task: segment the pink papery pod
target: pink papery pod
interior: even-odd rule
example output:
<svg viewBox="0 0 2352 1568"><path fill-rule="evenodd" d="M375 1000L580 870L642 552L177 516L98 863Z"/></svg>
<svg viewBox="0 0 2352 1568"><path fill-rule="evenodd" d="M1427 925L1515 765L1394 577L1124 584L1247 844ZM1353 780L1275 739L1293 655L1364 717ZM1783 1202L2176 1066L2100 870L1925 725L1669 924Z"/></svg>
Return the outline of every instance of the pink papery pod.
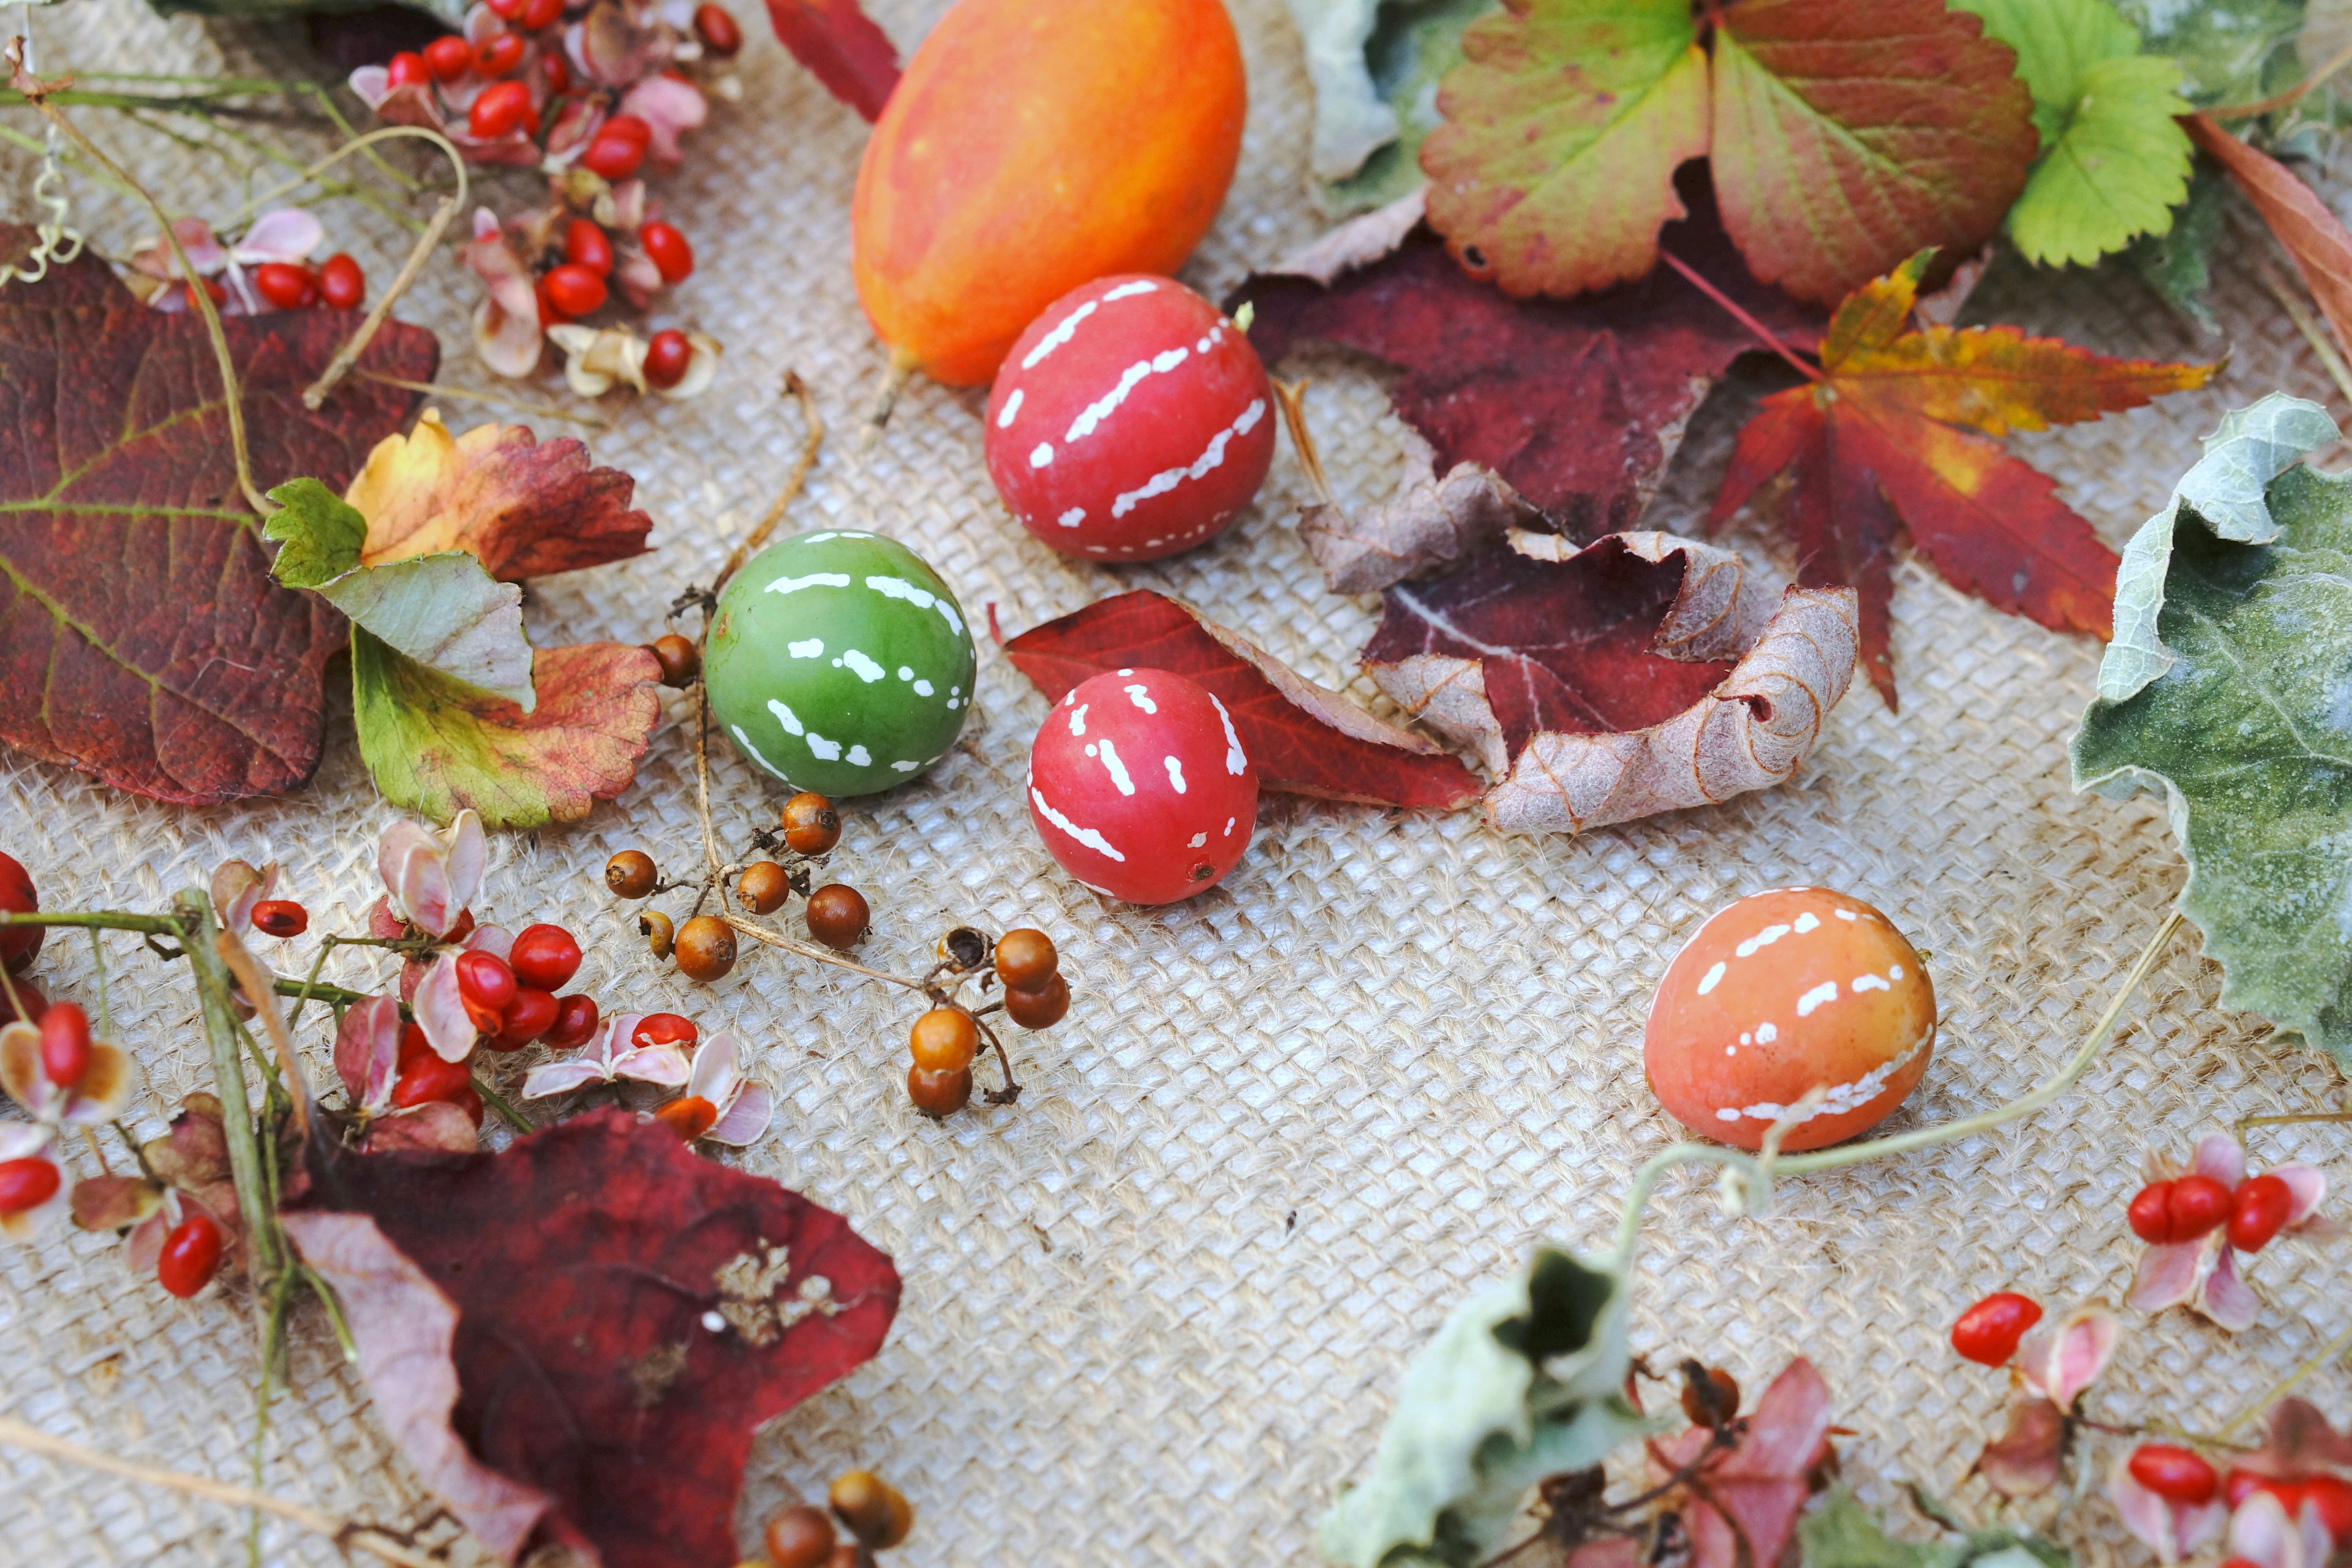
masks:
<svg viewBox="0 0 2352 1568"><path fill-rule="evenodd" d="M706 1037L695 1052L684 1094L707 1100L718 1112L717 1120L703 1135L707 1140L737 1147L748 1146L764 1133L772 1120L773 1100L768 1089L747 1079L740 1070L740 1047L733 1037L720 1032Z"/></svg>
<svg viewBox="0 0 2352 1568"><path fill-rule="evenodd" d="M635 309L647 310L657 291L667 286L658 268L649 257L633 242L623 241L614 245L614 265L607 279L612 289Z"/></svg>
<svg viewBox="0 0 2352 1568"><path fill-rule="evenodd" d="M437 835L410 819L399 818L387 825L378 842L378 869L395 907L412 925L432 936L442 937L457 929L481 882L487 861L487 841L478 816L469 809L459 812L446 833Z"/></svg>
<svg viewBox="0 0 2352 1568"><path fill-rule="evenodd" d="M2220 1535L2229 1521L2228 1507L2217 1500L2196 1505L2179 1503L2144 1488L2129 1472L2129 1454L2118 1453L2109 1476L2107 1492L2127 1531L2156 1552L2160 1563L2168 1565L2193 1555Z"/></svg>
<svg viewBox="0 0 2352 1568"><path fill-rule="evenodd" d="M470 322L477 354L492 372L510 379L530 375L539 364L544 342L532 275L507 241L493 214L480 208L474 216L475 237L461 249L464 259L486 283L488 295L477 305Z"/></svg>
<svg viewBox="0 0 2352 1568"><path fill-rule="evenodd" d="M2103 1373L2113 1355L2119 1335L2119 1323L2114 1313L2102 1306L2078 1308L2054 1324L2044 1326L2027 1335L2018 1350L2017 1369L2029 1387L2063 1411L2070 1411L2080 1394Z"/></svg>
<svg viewBox="0 0 2352 1568"><path fill-rule="evenodd" d="M389 997L371 997L347 1007L338 1028L333 1051L335 1069L354 1104L373 1114L387 1110L396 1076L399 1042L403 1026L398 1001Z"/></svg>
<svg viewBox="0 0 2352 1568"><path fill-rule="evenodd" d="M646 1016L632 1014L614 1018L601 1029L584 1052L568 1060L544 1063L529 1072L522 1087L523 1098L535 1099L572 1090L593 1083L611 1083L626 1079L674 1088L685 1086L691 1074L687 1053L676 1043L639 1047L630 1038Z"/></svg>
<svg viewBox="0 0 2352 1568"><path fill-rule="evenodd" d="M2306 1503L2297 1519L2290 1520L2283 1503L2269 1491L2255 1491L2241 1503L2230 1516L2226 1549L2230 1557L2256 1564L2258 1568L2325 1568L2333 1554L2333 1538L2317 1507Z"/></svg>
<svg viewBox="0 0 2352 1568"><path fill-rule="evenodd" d="M365 915L369 936L383 940L396 940L409 934L409 927L404 917L393 907L389 894L382 895L369 906Z"/></svg>
<svg viewBox="0 0 2352 1568"><path fill-rule="evenodd" d="M54 1168L58 1180L52 1196L26 1209L0 1213L0 1239L19 1243L31 1241L50 1222L69 1210L70 1186L51 1146L48 1128L13 1122L0 1124L0 1161L37 1160Z"/></svg>
<svg viewBox="0 0 2352 1568"><path fill-rule="evenodd" d="M651 77L674 60L677 37L665 27L642 26L615 0L600 0L564 30L564 47L571 63L581 75L598 85L625 89ZM625 104L621 112L635 112Z"/></svg>
<svg viewBox="0 0 2352 1568"><path fill-rule="evenodd" d="M138 1084L137 1075L128 1054L111 1043L92 1039L87 1067L79 1082L68 1089L51 1082L43 1065L38 1027L19 1020L0 1028L0 1086L38 1122L55 1127L92 1128L118 1119L127 1108Z"/></svg>
<svg viewBox="0 0 2352 1568"><path fill-rule="evenodd" d="M224 861L211 875L209 889L216 921L225 931L240 932L248 928L255 905L273 896L281 868L274 861L258 869L238 858Z"/></svg>
<svg viewBox="0 0 2352 1568"><path fill-rule="evenodd" d="M590 143L606 119L603 103L589 99L569 98L546 133L544 166L552 174L569 168Z"/></svg>
<svg viewBox="0 0 2352 1568"><path fill-rule="evenodd" d="M514 939L513 933L496 924L478 926L465 938L461 945L466 951L488 952L504 962L509 961Z"/></svg>
<svg viewBox="0 0 2352 1568"><path fill-rule="evenodd" d="M457 954L445 952L436 957L417 984L411 1001L412 1014L436 1055L448 1062L463 1061L476 1046L478 1033L466 1007L458 984Z"/></svg>
<svg viewBox="0 0 2352 1568"><path fill-rule="evenodd" d="M166 1187L155 1209L135 1225L124 1238L125 1264L134 1275L146 1276L154 1273L164 1240L186 1218L188 1211L205 1206L178 1190ZM231 1233L224 1230L225 1238Z"/></svg>
<svg viewBox="0 0 2352 1568"><path fill-rule="evenodd" d="M469 163L532 166L539 162L537 144L520 129L498 138L477 138L468 131L465 110L488 83L469 76L438 89L421 82L392 86L383 67L367 66L356 68L348 79L352 89L383 122L429 129L447 138Z"/></svg>
<svg viewBox="0 0 2352 1568"><path fill-rule="evenodd" d="M456 1105L436 1100L380 1116L370 1122L360 1145L366 1152L376 1153L404 1150L459 1152L472 1152L479 1147L478 1132L470 1117Z"/></svg>
<svg viewBox="0 0 2352 1568"><path fill-rule="evenodd" d="M218 243L208 223L198 217L184 217L174 220L171 228L199 274L209 277L221 271L228 263L229 252ZM151 237L140 242L131 258L131 266L148 276L170 281L184 281L184 276L169 246L159 237Z"/></svg>
<svg viewBox="0 0 2352 1568"><path fill-rule="evenodd" d="M2193 1310L2225 1330L2236 1333L2252 1326L2258 1318L2262 1300L2239 1279L2232 1252L2224 1246L2211 1271L2206 1275L2198 1295L2189 1303Z"/></svg>
<svg viewBox="0 0 2352 1568"><path fill-rule="evenodd" d="M268 262L299 264L305 261L324 243L324 229L317 218L300 208L277 208L262 214L228 251L231 261L251 266Z"/></svg>
<svg viewBox="0 0 2352 1568"><path fill-rule="evenodd" d="M638 81L624 97L617 111L643 118L653 131L648 150L651 156L663 164L676 164L684 158L679 138L683 132L698 128L708 120L708 105L701 91L688 80L656 73Z"/></svg>
<svg viewBox="0 0 2352 1568"><path fill-rule="evenodd" d="M152 1215L162 1205L165 1190L161 1184L140 1176L108 1174L74 1182L69 1202L73 1222L79 1228L96 1233L122 1232Z"/></svg>
<svg viewBox="0 0 2352 1568"><path fill-rule="evenodd" d="M634 234L648 217L648 193L646 184L642 178L631 177L613 184L593 198L591 216L604 228Z"/></svg>
<svg viewBox="0 0 2352 1568"><path fill-rule="evenodd" d="M2261 1475L2280 1479L2300 1477L2324 1471L2352 1471L2352 1437L2336 1430L2315 1405L2297 1396L2280 1399L2266 1415L2267 1437L2262 1448L2238 1460L2239 1467Z"/></svg>
<svg viewBox="0 0 2352 1568"><path fill-rule="evenodd" d="M2050 1491L2059 1481L2067 1436L2065 1415L2046 1398L2020 1390L2012 1393L2005 1430L1983 1447L1974 1468L1998 1494L2014 1500L2037 1497Z"/></svg>

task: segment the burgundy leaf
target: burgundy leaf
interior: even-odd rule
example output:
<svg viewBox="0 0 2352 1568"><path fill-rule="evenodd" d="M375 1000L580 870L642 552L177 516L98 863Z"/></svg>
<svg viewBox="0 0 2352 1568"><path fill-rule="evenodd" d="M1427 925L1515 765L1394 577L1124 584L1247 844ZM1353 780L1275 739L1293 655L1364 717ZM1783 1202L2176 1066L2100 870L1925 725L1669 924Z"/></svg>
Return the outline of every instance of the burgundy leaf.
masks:
<svg viewBox="0 0 2352 1568"><path fill-rule="evenodd" d="M856 0L768 0L768 12L776 35L793 55L834 94L870 123L877 119L899 76L897 53L887 36L862 11Z"/></svg>
<svg viewBox="0 0 2352 1568"><path fill-rule="evenodd" d="M1688 1489L1691 1500L1684 1514L1691 1538L1691 1568L1735 1568L1735 1563L1773 1568L1790 1542L1817 1470L1830 1458L1828 1391L1817 1370L1802 1358L1793 1361L1767 1388L1753 1413L1735 1423L1736 1441L1721 1457L1704 1459ZM1652 1463L1668 1476L1704 1454L1714 1436L1709 1428L1696 1426L1655 1445ZM1738 1545L1743 1538L1749 1551L1742 1555Z"/></svg>

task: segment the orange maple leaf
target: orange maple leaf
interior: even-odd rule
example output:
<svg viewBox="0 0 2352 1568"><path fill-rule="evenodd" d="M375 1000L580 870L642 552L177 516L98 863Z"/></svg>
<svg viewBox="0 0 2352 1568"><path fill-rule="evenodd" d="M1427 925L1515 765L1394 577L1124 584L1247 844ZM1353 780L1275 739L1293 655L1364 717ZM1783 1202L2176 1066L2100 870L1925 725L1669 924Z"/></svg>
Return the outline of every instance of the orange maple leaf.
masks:
<svg viewBox="0 0 2352 1568"><path fill-rule="evenodd" d="M2110 635L2117 559L2084 521L2056 497L2053 482L1988 437L2088 420L2204 384L2218 367L2109 358L2054 339L2029 337L2014 327L1915 327L1912 314L1928 255L1924 253L1845 298L1821 345L1821 368L1808 384L1768 397L1740 435L1709 522L1717 527L1778 473L1794 470L1790 512L1804 586L1850 585L1860 593L1863 658L1873 682L1892 709L1895 704L1889 636L1892 545L1897 520L1948 583L2053 629Z"/></svg>

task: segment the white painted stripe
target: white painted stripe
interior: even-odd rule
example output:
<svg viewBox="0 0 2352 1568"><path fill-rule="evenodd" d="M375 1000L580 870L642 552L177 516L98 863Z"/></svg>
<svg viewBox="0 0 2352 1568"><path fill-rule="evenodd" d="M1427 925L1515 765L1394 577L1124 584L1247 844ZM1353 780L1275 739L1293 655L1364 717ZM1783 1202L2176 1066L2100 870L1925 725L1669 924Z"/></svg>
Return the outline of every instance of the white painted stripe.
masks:
<svg viewBox="0 0 2352 1568"><path fill-rule="evenodd" d="M1109 774L1114 784L1122 795L1131 796L1136 793L1133 782L1111 739L1106 735L1095 745L1091 745L1087 749L1091 756L1098 753L1098 758Z"/></svg>
<svg viewBox="0 0 2352 1568"><path fill-rule="evenodd" d="M1021 363L1022 370L1032 369L1055 350L1071 341L1079 324L1097 310L1099 302L1088 301L1079 307L1055 327L1024 355Z"/></svg>
<svg viewBox="0 0 2352 1568"><path fill-rule="evenodd" d="M1225 765L1230 775L1238 776L1244 773L1248 766L1248 760L1243 749L1232 719L1221 700L1210 692L1210 698L1220 717L1227 744ZM1232 829L1229 821L1228 833Z"/></svg>
<svg viewBox="0 0 2352 1568"><path fill-rule="evenodd" d="M1186 794L1186 785L1180 759L1172 755L1162 758L1172 788L1179 795Z"/></svg>
<svg viewBox="0 0 2352 1568"><path fill-rule="evenodd" d="M913 605L919 608L936 609L952 630L961 636L964 630L964 626L954 605L946 598L898 577L883 575L869 575L863 580L868 589Z"/></svg>
<svg viewBox="0 0 2352 1568"><path fill-rule="evenodd" d="M1833 980L1824 982L1801 995L1796 1005L1799 1017L1805 1017L1819 1007L1836 999L1839 994L1837 983Z"/></svg>
<svg viewBox="0 0 2352 1568"><path fill-rule="evenodd" d="M1030 787L1031 797L1040 815L1055 826L1083 846L1091 848L1115 861L1124 863L1126 858L1097 829L1079 827L1046 800L1032 781Z"/></svg>
<svg viewBox="0 0 2352 1568"><path fill-rule="evenodd" d="M845 665L859 677L862 682L869 684L881 680L887 673L882 666L859 650L848 648L834 662L836 667Z"/></svg>
<svg viewBox="0 0 2352 1568"><path fill-rule="evenodd" d="M1171 491L1187 479L1199 479L1221 466L1231 439L1253 429L1265 414L1264 399L1253 399L1247 408L1229 426L1213 437L1200 458L1189 466L1164 470L1152 476L1138 489L1118 494L1112 506L1112 517L1123 517L1142 501Z"/></svg>
<svg viewBox="0 0 2352 1568"><path fill-rule="evenodd" d="M1124 403L1134 388L1151 374L1171 373L1190 358L1190 351L1180 346L1128 366L1112 390L1085 407L1068 426L1064 438L1066 443L1076 442L1092 434L1102 423Z"/></svg>
<svg viewBox="0 0 2352 1568"><path fill-rule="evenodd" d="M1108 302L1148 294L1157 291L1158 286L1155 282L1145 280L1136 280L1120 286L1106 293L1102 298L1105 302Z"/></svg>
<svg viewBox="0 0 2352 1568"><path fill-rule="evenodd" d="M1709 994L1719 983L1727 970L1725 962L1717 961L1706 972L1696 988L1696 994L1704 996Z"/></svg>
<svg viewBox="0 0 2352 1568"><path fill-rule="evenodd" d="M1015 389L1011 395L1000 414L997 423L999 429L1009 427L1017 415L1024 396L1024 389Z"/></svg>

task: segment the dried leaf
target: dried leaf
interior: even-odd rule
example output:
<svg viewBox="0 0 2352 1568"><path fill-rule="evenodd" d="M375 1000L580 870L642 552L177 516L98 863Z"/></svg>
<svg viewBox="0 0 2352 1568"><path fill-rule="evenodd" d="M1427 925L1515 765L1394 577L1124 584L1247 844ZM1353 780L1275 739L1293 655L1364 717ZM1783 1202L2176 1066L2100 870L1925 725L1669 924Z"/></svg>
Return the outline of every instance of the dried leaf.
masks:
<svg viewBox="0 0 2352 1568"><path fill-rule="evenodd" d="M378 444L343 497L366 520L361 559L371 566L437 552L464 551L477 556L492 576L507 582L620 561L644 552L651 521L646 511L629 509L635 480L618 469L593 467L584 445L570 437L541 442L522 426L485 425L453 437L436 411L428 408L409 436L390 436Z"/></svg>
<svg viewBox="0 0 2352 1568"><path fill-rule="evenodd" d="M1754 1411L1736 1423L1737 1438L1728 1449L1702 1460L1696 1477L1684 1486L1687 1500L1680 1510L1691 1542L1690 1568L1742 1568L1750 1564L1778 1564L1790 1542L1816 1473L1829 1458L1829 1389L1811 1362L1799 1357L1779 1374L1761 1395ZM1661 1483L1706 1453L1715 1435L1710 1428L1697 1426L1653 1445L1652 1481Z"/></svg>
<svg viewBox="0 0 2352 1568"><path fill-rule="evenodd" d="M1373 207L1421 188L1424 180L1417 158L1423 138L1439 123L1433 100L1439 79L1462 62L1461 33L1469 22L1496 9L1495 0L1423 0L1412 5L1382 4L1381 0L1289 0L1289 10L1299 30L1316 104L1310 172L1323 185L1324 204L1343 212Z"/></svg>
<svg viewBox="0 0 2352 1568"><path fill-rule="evenodd" d="M323 665L343 646L341 619L324 603L276 584L257 527L236 489L216 362L201 318L143 306L92 253L0 291L0 413L14 434L0 459L0 741L29 755L79 768L120 789L173 803L205 804L299 787L316 768L321 747ZM372 444L406 417L415 395L355 374L314 414L299 397L339 347L351 324L341 312L291 310L223 322L239 375L253 468L264 486L305 474L340 485ZM362 357L357 369L415 381L433 375L438 353L428 331L389 322ZM0 258L16 259L32 231L0 225Z"/></svg>
<svg viewBox="0 0 2352 1568"><path fill-rule="evenodd" d="M1393 500L1351 512L1334 503L1319 502L1302 508L1297 527L1332 593L1371 594L1480 552L1514 527L1537 523L1541 515L1495 472L1475 463L1458 463L1441 479L1433 472L1430 449L1414 436L1409 442L1406 485Z"/></svg>
<svg viewBox="0 0 2352 1568"><path fill-rule="evenodd" d="M1864 652L1873 681L1891 707L1895 701L1889 629L1893 538L1897 519L1949 583L2053 629L2107 633L2116 560L2085 521L2057 499L2053 481L1982 437L2085 420L2205 383L2215 367L2114 359L2008 327L1913 329L1910 313L1927 260L1923 255L1854 293L1840 308L1821 349L1823 380L1769 396L1740 436L1710 521L1719 525L1778 472L1795 470L1791 507L1803 585L1849 585L1860 591Z"/></svg>
<svg viewBox="0 0 2352 1568"><path fill-rule="evenodd" d="M2011 1397L2004 1433L1985 1445L1974 1468L1998 1494L2013 1500L2042 1497L2058 1484L2069 1436L2065 1415L2053 1403L2039 1394L2020 1391Z"/></svg>
<svg viewBox="0 0 2352 1568"><path fill-rule="evenodd" d="M835 95L870 123L877 119L899 76L897 53L887 35L864 13L856 0L768 0L768 12L774 32L789 51Z"/></svg>
<svg viewBox="0 0 2352 1568"><path fill-rule="evenodd" d="M1513 544L1433 584L1390 589L1382 622L1362 656L1382 690L1409 712L1477 754L1498 780L1486 800L1490 818L1505 832L1570 832L1707 803L1785 782L1801 763L1853 676L1856 641L1851 593L1795 590L1775 604L1733 553L1663 533L1626 533L1564 555L1551 541L1515 534Z"/></svg>
<svg viewBox="0 0 2352 1568"><path fill-rule="evenodd" d="M2321 197L2283 164L2252 147L2200 112L2185 121L2190 138L2222 165L2277 237L2324 314L2339 346L2352 353L2352 236Z"/></svg>
<svg viewBox="0 0 2352 1568"><path fill-rule="evenodd" d="M659 664L646 648L601 642L539 650L531 662L539 704L527 717L511 701L478 694L359 631L352 637L354 707L361 752L383 798L446 824L463 809L474 809L490 827L512 828L573 821L628 786L659 716Z"/></svg>
<svg viewBox="0 0 2352 1568"><path fill-rule="evenodd" d="M1003 642L1003 653L1053 702L1096 673L1129 667L1167 669L1197 681L1225 704L1266 789L1377 804L1451 810L1476 797L1479 782L1460 762L1426 740L1385 723L1339 695L1305 679L1244 637L1206 619L1182 603L1146 590L1109 597Z"/></svg>
<svg viewBox="0 0 2352 1568"><path fill-rule="evenodd" d="M832 1215L775 1184L697 1158L667 1129L618 1110L597 1110L518 1141L501 1154L366 1156L318 1149L313 1215L289 1219L305 1255L351 1302L364 1375L404 1453L465 1521L509 1561L527 1545L559 1544L595 1552L604 1568L724 1568L737 1561L732 1520L753 1431L868 1359L884 1341L900 1289L891 1262Z"/></svg>
<svg viewBox="0 0 2352 1568"><path fill-rule="evenodd" d="M1494 471L1564 531L1583 539L1633 526L1648 503L1693 412L1734 359L1759 347L1745 327L1672 272L1575 302L1511 300L1464 274L1428 230L1396 226L1410 206L1357 218L1271 273L1248 279L1227 304L1252 303L1251 340L1270 364L1301 342L1323 342L1360 350L1404 371L1389 389L1400 416L1431 443L1439 472L1474 462ZM1664 241L1676 255L1790 342L1810 345L1821 326L1818 314L1750 279L1716 221L1703 179L1683 186L1695 216L1668 228Z"/></svg>

